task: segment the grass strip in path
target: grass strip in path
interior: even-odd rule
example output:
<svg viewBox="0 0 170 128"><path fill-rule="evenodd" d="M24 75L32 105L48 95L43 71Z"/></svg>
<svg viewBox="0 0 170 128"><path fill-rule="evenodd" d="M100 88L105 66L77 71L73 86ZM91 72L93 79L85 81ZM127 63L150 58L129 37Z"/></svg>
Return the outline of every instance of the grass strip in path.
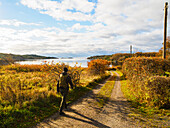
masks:
<svg viewBox="0 0 170 128"><path fill-rule="evenodd" d="M108 100L111 95L112 91L114 87L116 78L116 74L113 72L112 71L113 74L105 84L100 90L97 95L97 99L96 97L97 101L97 103L99 107L103 107L104 105Z"/></svg>

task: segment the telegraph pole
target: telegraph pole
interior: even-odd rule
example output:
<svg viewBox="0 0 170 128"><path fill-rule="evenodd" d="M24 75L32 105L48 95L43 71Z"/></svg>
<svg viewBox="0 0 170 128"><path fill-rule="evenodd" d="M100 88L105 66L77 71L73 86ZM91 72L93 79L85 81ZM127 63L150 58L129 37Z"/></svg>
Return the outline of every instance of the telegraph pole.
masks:
<svg viewBox="0 0 170 128"><path fill-rule="evenodd" d="M167 31L167 14L168 6L168 2L165 3L164 14L164 36L163 49L163 59L166 59L166 45Z"/></svg>

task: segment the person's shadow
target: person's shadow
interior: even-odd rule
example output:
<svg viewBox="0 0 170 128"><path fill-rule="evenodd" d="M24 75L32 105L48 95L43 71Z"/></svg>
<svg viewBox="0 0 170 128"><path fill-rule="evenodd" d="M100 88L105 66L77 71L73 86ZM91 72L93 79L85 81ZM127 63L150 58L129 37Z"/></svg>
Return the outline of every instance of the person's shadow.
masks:
<svg viewBox="0 0 170 128"><path fill-rule="evenodd" d="M89 120L89 121L78 118L67 114L63 115L65 117L73 119L86 123L93 125L99 128L112 128L110 127L105 125L93 119L81 114L75 110L73 109L69 109L69 112L72 112L80 116Z"/></svg>

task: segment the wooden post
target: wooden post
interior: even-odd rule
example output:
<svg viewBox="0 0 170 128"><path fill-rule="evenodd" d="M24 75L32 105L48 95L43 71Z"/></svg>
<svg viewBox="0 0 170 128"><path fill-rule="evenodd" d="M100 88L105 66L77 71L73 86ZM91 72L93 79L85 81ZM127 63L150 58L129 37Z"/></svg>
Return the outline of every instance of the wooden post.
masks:
<svg viewBox="0 0 170 128"><path fill-rule="evenodd" d="M163 50L163 59L166 59L166 45L167 31L167 14L168 6L168 2L165 3L164 14L164 37Z"/></svg>

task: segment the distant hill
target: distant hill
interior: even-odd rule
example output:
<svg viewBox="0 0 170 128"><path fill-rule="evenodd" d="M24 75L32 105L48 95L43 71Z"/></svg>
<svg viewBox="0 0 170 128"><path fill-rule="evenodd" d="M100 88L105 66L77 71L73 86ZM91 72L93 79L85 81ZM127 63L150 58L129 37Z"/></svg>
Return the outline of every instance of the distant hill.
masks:
<svg viewBox="0 0 170 128"><path fill-rule="evenodd" d="M18 55L12 54L0 53L0 65L2 65L6 64L4 65L15 62L16 61L24 61L28 59L59 59L56 57L49 57L32 54L24 55Z"/></svg>
<svg viewBox="0 0 170 128"><path fill-rule="evenodd" d="M30 55L21 55L25 58L23 59L59 59L56 57L49 57L43 56L32 54Z"/></svg>
<svg viewBox="0 0 170 128"><path fill-rule="evenodd" d="M86 58L89 59L101 59L110 60L110 57L112 57L112 55L96 55L98 56L93 56Z"/></svg>

